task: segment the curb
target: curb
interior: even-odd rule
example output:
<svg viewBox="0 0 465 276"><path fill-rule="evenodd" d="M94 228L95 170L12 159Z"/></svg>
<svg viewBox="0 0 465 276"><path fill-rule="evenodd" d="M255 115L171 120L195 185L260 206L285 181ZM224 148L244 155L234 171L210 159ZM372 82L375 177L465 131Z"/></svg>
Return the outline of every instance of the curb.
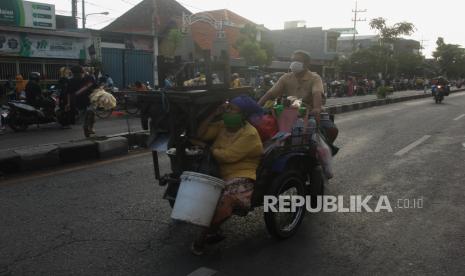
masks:
<svg viewBox="0 0 465 276"><path fill-rule="evenodd" d="M409 95L409 96L394 98L377 99L361 102L357 102L346 104L335 105L327 107L328 112L331 114L339 114L368 108L390 104L402 102L419 99L428 98L432 98L431 94L427 93L428 94ZM450 94L461 92L465 91L465 89L456 89L458 90L451 91Z"/></svg>
<svg viewBox="0 0 465 276"><path fill-rule="evenodd" d="M40 145L27 148L9 149L0 151L0 174L10 174L56 167L60 165L86 161L116 157L128 154L130 148L137 147L145 148L149 134L146 130L141 132L115 134L110 136L66 142L62 143L45 145Z"/></svg>

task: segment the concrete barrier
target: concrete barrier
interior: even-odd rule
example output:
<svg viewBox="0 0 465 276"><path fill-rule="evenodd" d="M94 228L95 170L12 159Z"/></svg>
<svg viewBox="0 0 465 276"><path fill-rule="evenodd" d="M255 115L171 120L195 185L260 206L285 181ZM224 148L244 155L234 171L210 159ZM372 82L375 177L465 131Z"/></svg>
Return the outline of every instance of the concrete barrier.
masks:
<svg viewBox="0 0 465 276"><path fill-rule="evenodd" d="M396 103L413 100L418 99L430 98L432 94L428 93L423 94L411 95L403 97L390 97L383 99L376 99L363 102L357 102L345 104L335 105L328 107L327 110L330 114L338 114L367 108L389 104ZM465 91L465 89L458 89L450 92L451 94Z"/></svg>
<svg viewBox="0 0 465 276"><path fill-rule="evenodd" d="M0 151L0 173L8 174L13 173L19 172L21 168L20 164L21 160L20 155L13 150L2 150L4 151Z"/></svg>
<svg viewBox="0 0 465 276"><path fill-rule="evenodd" d="M78 141L70 142L66 143L58 144L59 152L59 156L61 163L71 163L85 161L99 158L98 157L98 147L96 142L91 140L82 140Z"/></svg>
<svg viewBox="0 0 465 276"><path fill-rule="evenodd" d="M20 167L21 171L29 171L42 169L57 166L60 164L60 160L58 147L55 145L43 145L35 147L28 148L18 149L14 151L20 156Z"/></svg>
<svg viewBox="0 0 465 276"><path fill-rule="evenodd" d="M97 145L98 153L99 158L109 158L121 155L124 155L128 153L128 139L124 137L113 137L108 139L100 141L96 141Z"/></svg>

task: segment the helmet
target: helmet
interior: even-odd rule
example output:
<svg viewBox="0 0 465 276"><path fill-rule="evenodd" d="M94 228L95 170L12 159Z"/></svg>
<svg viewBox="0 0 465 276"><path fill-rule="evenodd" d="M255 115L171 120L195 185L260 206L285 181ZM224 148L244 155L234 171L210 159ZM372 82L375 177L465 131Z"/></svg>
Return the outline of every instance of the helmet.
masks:
<svg viewBox="0 0 465 276"><path fill-rule="evenodd" d="M41 74L38 72L31 72L29 75L29 80L38 81L40 80Z"/></svg>

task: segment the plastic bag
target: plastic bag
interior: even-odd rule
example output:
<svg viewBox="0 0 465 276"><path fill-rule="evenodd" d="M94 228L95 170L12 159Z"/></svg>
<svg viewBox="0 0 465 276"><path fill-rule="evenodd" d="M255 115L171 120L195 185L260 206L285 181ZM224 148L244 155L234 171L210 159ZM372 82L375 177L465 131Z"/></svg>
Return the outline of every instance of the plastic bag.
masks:
<svg viewBox="0 0 465 276"><path fill-rule="evenodd" d="M116 107L117 102L116 101L115 97L111 94L100 88L99 89L95 89L90 96L90 101L94 108L102 108L106 110L110 110Z"/></svg>
<svg viewBox="0 0 465 276"><path fill-rule="evenodd" d="M268 114L259 117L255 117L250 120L250 122L257 130L262 141L267 141L269 140L279 131L277 122L273 115Z"/></svg>
<svg viewBox="0 0 465 276"><path fill-rule="evenodd" d="M298 109L289 107L290 108L284 108L284 109L281 113L278 119L278 123L279 131L282 132L286 132L290 133L298 117L299 113Z"/></svg>
<svg viewBox="0 0 465 276"><path fill-rule="evenodd" d="M323 167L323 171L328 180L334 177L332 166L332 153L330 148L323 138L320 133L316 133L313 138L316 143L316 155L317 159Z"/></svg>

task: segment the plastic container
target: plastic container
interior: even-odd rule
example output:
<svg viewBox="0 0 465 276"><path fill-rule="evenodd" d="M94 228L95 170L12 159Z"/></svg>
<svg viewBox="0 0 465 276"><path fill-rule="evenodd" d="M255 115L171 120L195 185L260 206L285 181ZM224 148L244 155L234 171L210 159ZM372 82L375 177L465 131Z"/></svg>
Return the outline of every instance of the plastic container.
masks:
<svg viewBox="0 0 465 276"><path fill-rule="evenodd" d="M291 141L292 145L299 145L304 143L303 139L304 131L304 120L301 118L299 118L295 123L292 129L292 134Z"/></svg>
<svg viewBox="0 0 465 276"><path fill-rule="evenodd" d="M185 171L181 176L181 183L177 195L174 207L171 214L171 218L206 227L209 227L225 184L223 180L208 175L192 172Z"/></svg>

